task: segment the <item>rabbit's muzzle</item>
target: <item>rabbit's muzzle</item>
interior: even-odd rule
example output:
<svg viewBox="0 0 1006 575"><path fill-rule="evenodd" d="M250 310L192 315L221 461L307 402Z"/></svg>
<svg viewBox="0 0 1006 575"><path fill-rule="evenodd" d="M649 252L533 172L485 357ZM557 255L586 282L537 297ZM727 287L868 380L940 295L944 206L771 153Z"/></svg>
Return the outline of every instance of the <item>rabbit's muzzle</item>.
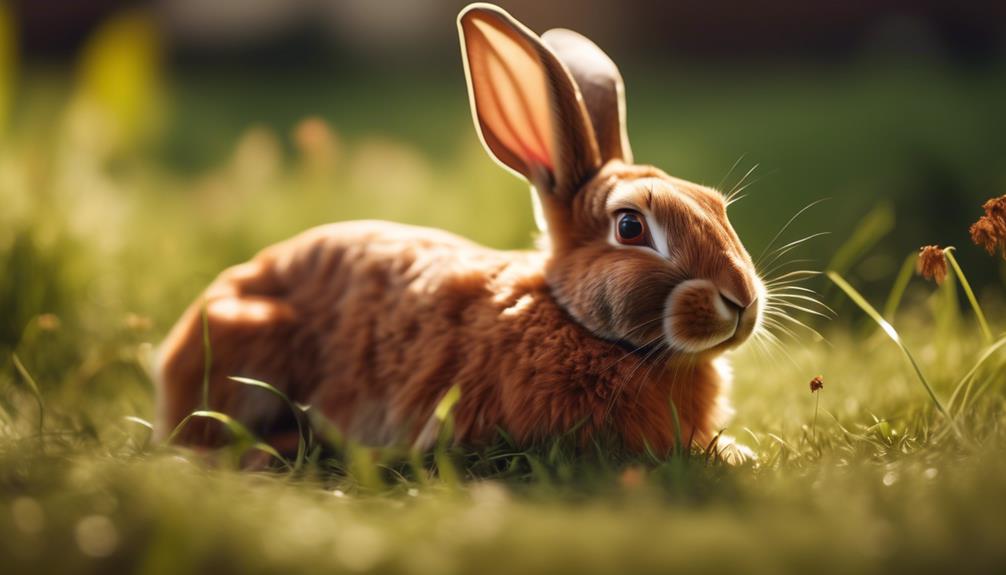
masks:
<svg viewBox="0 0 1006 575"><path fill-rule="evenodd" d="M760 301L755 295L738 298L730 292L721 290L712 281L704 279L693 279L682 282L674 288L666 300L663 325L667 344L673 349L688 353L699 353L715 347L730 347L738 345L747 339L754 331L760 314Z"/></svg>

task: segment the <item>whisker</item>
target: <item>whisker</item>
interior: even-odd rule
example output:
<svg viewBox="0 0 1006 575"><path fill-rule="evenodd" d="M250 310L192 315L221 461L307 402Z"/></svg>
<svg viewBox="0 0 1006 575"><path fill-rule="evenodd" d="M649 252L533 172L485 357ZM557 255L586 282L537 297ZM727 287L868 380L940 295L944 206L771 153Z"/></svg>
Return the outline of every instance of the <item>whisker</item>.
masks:
<svg viewBox="0 0 1006 575"><path fill-rule="evenodd" d="M791 310L798 311L826 319L830 320L832 317L826 314L813 309L786 302L780 302L772 311L779 313L787 313L783 310Z"/></svg>
<svg viewBox="0 0 1006 575"><path fill-rule="evenodd" d="M624 335L627 336L635 332L656 322L666 319L662 316L655 317L645 321L626 331Z"/></svg>
<svg viewBox="0 0 1006 575"><path fill-rule="evenodd" d="M770 285L774 282L778 282L780 281L798 277L807 278L822 275L822 272L817 270L794 270L777 277L768 279L763 282L767 285ZM803 279L798 281L804 281Z"/></svg>
<svg viewBox="0 0 1006 575"><path fill-rule="evenodd" d="M758 169L760 164L756 164L750 168L734 186L726 196L728 204L731 198L742 191L743 191L742 185L748 177Z"/></svg>
<svg viewBox="0 0 1006 575"><path fill-rule="evenodd" d="M777 350L768 343L767 328L762 327L755 335L754 341L757 343L759 352L761 353L764 358L774 363L778 361Z"/></svg>
<svg viewBox="0 0 1006 575"><path fill-rule="evenodd" d="M825 201L830 198L821 198L809 204L794 214L772 239L766 246L758 257L757 261L760 261L764 255L775 243L784 232L791 226L793 222L809 209Z"/></svg>
<svg viewBox="0 0 1006 575"><path fill-rule="evenodd" d="M747 183L742 186L735 188L727 198L726 201L728 205L733 202L737 200L738 196L742 194L746 190L753 185L759 182L761 178L756 178Z"/></svg>
<svg viewBox="0 0 1006 575"><path fill-rule="evenodd" d="M612 394L605 411L605 417L608 416L627 386L631 384L632 379L640 367L648 362L651 357L661 350L662 346L658 346L645 354L636 364L625 379L617 383L615 389Z"/></svg>
<svg viewBox="0 0 1006 575"><path fill-rule="evenodd" d="M767 255L770 256L777 254L769 261L764 265L768 266L771 265L781 257L794 249L800 245L808 241L825 235L829 235L832 232L824 231L808 235L802 238L788 243L774 250Z"/></svg>
<svg viewBox="0 0 1006 575"><path fill-rule="evenodd" d="M655 368L659 366L661 370L661 377L667 366L667 360L670 357L664 357L664 353L669 353L670 349L659 353L653 358L643 377L644 382L649 381L653 374ZM645 384L637 386L635 398L638 398Z"/></svg>
<svg viewBox="0 0 1006 575"><path fill-rule="evenodd" d="M718 190L722 189L723 185L733 172L739 164L744 158L746 154L742 154L731 166L730 168L720 181L716 188Z"/></svg>
<svg viewBox="0 0 1006 575"><path fill-rule="evenodd" d="M803 286L792 284L786 285L776 288L774 287L766 289L766 293L770 295L778 293L787 293L794 291L804 293L817 294L818 292L814 289Z"/></svg>
<svg viewBox="0 0 1006 575"><path fill-rule="evenodd" d="M776 329L785 335L791 338L795 341L799 339L793 331L784 325L776 319L767 317L763 319L768 326Z"/></svg>
<svg viewBox="0 0 1006 575"><path fill-rule="evenodd" d="M776 361L776 354L777 350L769 345L769 329L764 326L760 326L758 330L751 337L751 341L756 343L758 346L757 350L762 354L764 358L774 362Z"/></svg>
<svg viewBox="0 0 1006 575"><path fill-rule="evenodd" d="M809 278L803 279L794 279L783 281L772 282L767 284L762 282L766 289L766 293L771 292L778 292L795 288L801 288L796 290L797 291L807 290L807 292L817 294L817 290L801 285L805 282L809 280Z"/></svg>
<svg viewBox="0 0 1006 575"><path fill-rule="evenodd" d="M771 277L775 273L782 270L787 266L797 264L802 264L813 263L814 260L807 258L796 259L787 261L777 264L766 272L761 274L766 277Z"/></svg>
<svg viewBox="0 0 1006 575"><path fill-rule="evenodd" d="M812 328L803 322L791 316L785 315L779 315L778 318L786 320L790 322L795 325L807 330L821 340L827 342L826 338L816 330Z"/></svg>
<svg viewBox="0 0 1006 575"><path fill-rule="evenodd" d="M624 337L628 337L642 329L656 322L664 320L663 316L652 318L630 329L623 334ZM640 350L653 343L653 339L651 341L642 345L627 353L611 364L602 369L601 372L606 371L626 357ZM622 346L612 341L613 347L622 347Z"/></svg>
<svg viewBox="0 0 1006 575"><path fill-rule="evenodd" d="M747 194L741 194L743 195L736 196L729 198L726 202L726 206L728 207L737 202L747 197L749 195Z"/></svg>
<svg viewBox="0 0 1006 575"><path fill-rule="evenodd" d="M777 336L770 331L767 330L764 332L766 340L778 350L789 361L798 369L801 367L799 365L786 350Z"/></svg>
<svg viewBox="0 0 1006 575"><path fill-rule="evenodd" d="M647 347L655 343L665 336L661 333L655 337L636 348L622 355L621 357L602 369L599 373L605 373L619 363L628 357L631 356Z"/></svg>
<svg viewBox="0 0 1006 575"><path fill-rule="evenodd" d="M789 307L810 313L819 313L811 310L805 310L798 305L794 304L788 300L804 301L811 304L819 306L823 309L834 315L835 311L829 306L814 298L799 294L781 294L777 293L772 295L770 299L783 303L789 304Z"/></svg>

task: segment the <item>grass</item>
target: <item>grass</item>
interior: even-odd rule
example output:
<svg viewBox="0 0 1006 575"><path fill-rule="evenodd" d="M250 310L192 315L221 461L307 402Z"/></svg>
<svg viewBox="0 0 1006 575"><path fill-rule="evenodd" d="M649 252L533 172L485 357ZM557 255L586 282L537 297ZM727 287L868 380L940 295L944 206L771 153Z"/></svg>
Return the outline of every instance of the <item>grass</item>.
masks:
<svg viewBox="0 0 1006 575"><path fill-rule="evenodd" d="M96 146L85 129L95 118L73 107L8 138L0 153L0 479L0 564L11 573L346 572L446 573L715 571L843 573L1001 571L1006 562L1001 526L1006 506L1004 442L1006 361L1001 285L964 275L980 258L967 245L946 254L955 272L938 288L911 276L912 263L889 235L901 226L903 206L875 200L854 219L840 217L849 204L837 195L788 222L756 198L780 193L792 204L801 192L781 178L730 209L733 218L759 233L749 247L788 274L809 254L836 273L807 280L839 317L829 322L800 311L795 317L824 337L807 337L798 324L782 324L777 345L749 345L735 354L737 416L726 431L755 450L758 461L733 468L704 446L679 450L670 459L626 458L604 449L578 454L559 441L530 450L516 450L503 436L496 447L472 454L443 441L432 454L354 446L266 383L244 379L286 403L311 430L292 461L284 461L225 414L202 410L191 416L216 419L231 429L235 441L211 463L199 455L150 440L153 392L149 372L151 349L214 273L265 245L325 219L377 216L446 227L496 246L527 245L532 218L523 189L483 158L470 137L447 159L432 162L398 139L346 138L337 154L323 137L290 153L277 133L260 127L243 132L226 158L196 174L175 170L148 151L132 154ZM661 129L642 126L638 154L658 156L687 149L681 141L655 147ZM238 458L257 449L277 462L270 472L238 472ZM699 141L699 149L732 130L755 108L747 108ZM893 97L917 85L898 77L871 92ZM806 113L765 97L769 116ZM770 165L783 165L786 148L765 146ZM451 393L436 413L449 436ZM781 225L787 229L775 238L784 254L760 249ZM885 197L880 188L892 175L857 198ZM775 142L804 137L781 126ZM813 395L807 384L819 374L826 387ZM856 87L853 101L868 101L869 89ZM956 136L938 140L947 146L971 140ZM971 161L963 146L946 155ZM686 127L709 114L684 114ZM678 104L704 110L686 94ZM801 242L824 228L832 236ZM837 109L836 127L850 118ZM934 90L952 101L954 89ZM882 317L870 302L885 302ZM916 245L942 239L919 236Z"/></svg>
<svg viewBox="0 0 1006 575"><path fill-rule="evenodd" d="M559 446L521 453L504 445L480 454L446 449L411 465L402 453L379 453L351 446L336 457L311 455L298 469L252 473L235 471L232 459L222 458L212 467L192 453L149 443L149 429L129 414L146 412L111 394L80 401L80 390L48 390L44 435L38 435L33 395L21 380L6 382L0 455L0 552L14 572L203 571L237 572L322 571L384 571L428 573L542 571L642 571L677 567L758 571L878 572L896 570L994 569L1006 559L998 533L1006 496L998 486L1006 476L1002 450L1002 355L977 367L975 380L988 387L958 412L967 443L951 434L893 345L840 330L828 335L832 346L789 350L798 366L763 360L750 350L737 359L739 421L732 429L759 454L759 463L733 469L699 450L660 461L624 461L611 454L574 454ZM957 356L942 372L964 373L976 350L959 348L976 339L974 328L948 341L908 340L921 346L924 368ZM801 374L811 367L826 376L824 395L812 397ZM942 394L970 380L933 376L933 386ZM147 382L136 372L115 385L146 388ZM237 434L236 451L256 447L246 433ZM818 397L823 415L811 429Z"/></svg>

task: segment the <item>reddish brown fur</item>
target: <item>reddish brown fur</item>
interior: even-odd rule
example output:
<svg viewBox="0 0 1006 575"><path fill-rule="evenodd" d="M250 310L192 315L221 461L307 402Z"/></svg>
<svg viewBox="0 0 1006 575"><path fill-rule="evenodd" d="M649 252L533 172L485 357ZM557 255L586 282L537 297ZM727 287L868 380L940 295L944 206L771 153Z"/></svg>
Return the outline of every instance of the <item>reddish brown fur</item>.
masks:
<svg viewBox="0 0 1006 575"><path fill-rule="evenodd" d="M492 441L500 428L523 445L575 430L582 443L603 433L618 438L629 451L666 453L675 441L671 402L679 412L682 439L707 443L726 415L725 382L715 358L751 335L759 316L762 290L750 259L727 220L725 203L719 192L670 177L654 167L631 165L628 147L611 144L617 132L625 142L624 125L606 126L609 143L599 148L567 69L529 32L500 11L482 7L464 12L502 31L494 40L522 43L522 53L537 54L555 112L550 128L556 156L541 165L534 156L506 148L507 139L484 134L486 146L536 185L548 225L547 245L538 251L504 252L482 247L445 232L382 222L349 222L319 227L261 252L251 262L226 270L185 314L160 348L158 433L163 436L201 404L204 366L202 311L205 306L212 353L209 408L230 412L260 434L282 434L284 407L268 395L227 380L233 374L264 380L285 391L294 401L311 405L351 438L370 444L410 443L428 447L436 430L429 425L434 408L452 385L460 386L461 398L454 410L456 441L474 446ZM613 223L625 208L654 218L650 248L612 244ZM566 35L563 46L571 65L599 61L589 41ZM205 446L219 441L218 427L192 424L181 431L180 441ZM619 102L621 77L611 77L590 93ZM513 105L475 122L490 133ZM619 113L599 113L594 106L593 122L621 122ZM655 241L666 230L667 246ZM490 92L487 102L502 102ZM537 61L521 59L526 68Z"/></svg>
<svg viewBox="0 0 1006 575"><path fill-rule="evenodd" d="M350 222L320 227L264 251L251 261L224 272L205 293L212 353L211 407L240 416L257 429L276 414L258 412L249 401L281 408L225 379L230 375L253 377L275 384L297 401L314 406L350 435L367 442L414 442L444 392L455 383L463 392L455 410L457 440L473 445L492 440L498 426L522 443L559 435L582 423L578 433L584 440L604 430L622 438L628 450L639 451L645 444L662 453L674 442L669 397L679 409L684 435L707 441L717 426L720 379L708 357L650 358L598 337L571 319L550 290L544 271L575 269L588 280L596 272L580 259L616 266L635 265L615 285L633 294L642 263L652 264L646 273L665 277L666 285L651 296L623 301L625 317L642 316L659 306L676 277L673 271L661 270L660 261L626 262L627 254L595 239L576 251L572 267L563 258L535 252L498 252L443 232L380 222ZM159 430L169 430L200 403L204 353L200 301L191 307L163 345ZM567 295L560 280L554 291L586 308L597 299L587 282L577 282ZM262 320L215 313L222 301L269 311ZM211 427L192 426L181 439L197 444L216 441ZM612 176L627 177L625 166L612 165L597 178L600 183ZM648 332L626 337L634 346L643 343ZM603 195L603 185L590 190Z"/></svg>

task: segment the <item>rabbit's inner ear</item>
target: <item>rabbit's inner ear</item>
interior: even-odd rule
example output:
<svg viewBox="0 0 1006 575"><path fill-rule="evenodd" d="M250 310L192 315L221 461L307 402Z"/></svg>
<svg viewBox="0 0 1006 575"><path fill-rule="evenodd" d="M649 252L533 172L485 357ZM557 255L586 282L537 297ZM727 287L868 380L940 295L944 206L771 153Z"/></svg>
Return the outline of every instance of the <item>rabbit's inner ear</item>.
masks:
<svg viewBox="0 0 1006 575"><path fill-rule="evenodd" d="M626 131L626 110L623 79L615 63L591 40L573 31L565 29L552 29L542 34L542 40L569 69L582 95L598 145L602 161L606 162L615 159L632 164L633 158Z"/></svg>
<svg viewBox="0 0 1006 575"><path fill-rule="evenodd" d="M484 21L474 20L475 31L468 39L469 71L473 89L472 94L477 114L486 142L497 157L509 165L507 152L515 156L518 164L509 166L530 179L535 167L551 172L554 167L554 145L551 140L552 122L548 108L549 98L545 79L536 56L504 33Z"/></svg>
<svg viewBox="0 0 1006 575"><path fill-rule="evenodd" d="M600 164L596 141L579 93L572 78L552 52L542 44L539 38L499 8L478 4L465 9L459 17L459 27L473 117L483 143L491 155L502 164L526 179L543 192L556 192L566 198L589 178Z"/></svg>

